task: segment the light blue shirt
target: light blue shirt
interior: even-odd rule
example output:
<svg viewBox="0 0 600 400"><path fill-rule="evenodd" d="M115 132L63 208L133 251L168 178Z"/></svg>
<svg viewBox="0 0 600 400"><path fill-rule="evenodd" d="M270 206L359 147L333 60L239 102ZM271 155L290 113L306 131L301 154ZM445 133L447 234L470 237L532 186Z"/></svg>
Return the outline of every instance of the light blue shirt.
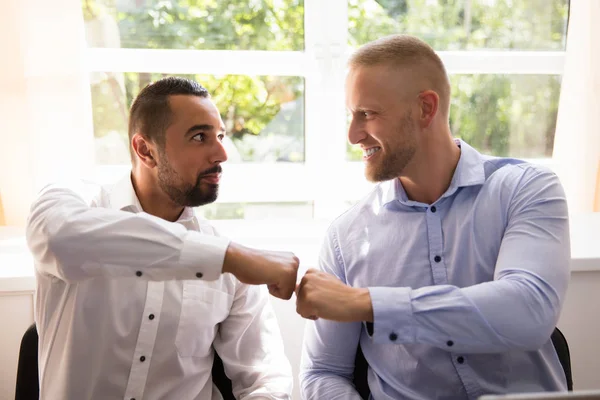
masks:
<svg viewBox="0 0 600 400"><path fill-rule="evenodd" d="M484 156L462 141L457 141L461 147L461 156L450 185L441 198L431 205L409 200L398 179L378 184L369 195L337 219L330 227L320 257L320 269L334 275L350 286L369 288L374 314L373 334L369 335L364 323L341 323L322 320L307 323L300 378L303 399L360 399L351 382L357 345L359 341L369 366L368 380L373 399L477 399L482 394L566 390L565 376L550 338L559 316L569 280L570 249L567 206L564 192L556 175L545 168L513 159Z"/></svg>

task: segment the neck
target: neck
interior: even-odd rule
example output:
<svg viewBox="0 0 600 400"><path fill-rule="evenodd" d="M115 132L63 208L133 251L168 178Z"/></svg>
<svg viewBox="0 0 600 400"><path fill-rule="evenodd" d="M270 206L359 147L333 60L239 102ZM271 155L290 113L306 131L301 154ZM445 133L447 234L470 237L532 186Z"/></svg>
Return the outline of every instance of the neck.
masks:
<svg viewBox="0 0 600 400"><path fill-rule="evenodd" d="M131 178L134 190L144 212L174 223L179 217L185 208L175 204L170 199L159 187L156 177L142 170L142 167L136 165L133 169Z"/></svg>
<svg viewBox="0 0 600 400"><path fill-rule="evenodd" d="M449 187L460 157L460 149L452 137L449 128L445 127L444 131L429 132L422 135L420 146L413 159L399 178L410 200L430 204L438 200Z"/></svg>

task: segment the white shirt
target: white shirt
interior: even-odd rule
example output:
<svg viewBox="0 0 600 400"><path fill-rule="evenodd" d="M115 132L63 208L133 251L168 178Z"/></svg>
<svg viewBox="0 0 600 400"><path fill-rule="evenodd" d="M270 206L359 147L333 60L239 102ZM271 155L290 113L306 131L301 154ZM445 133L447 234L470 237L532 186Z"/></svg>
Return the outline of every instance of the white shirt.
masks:
<svg viewBox="0 0 600 400"><path fill-rule="evenodd" d="M235 397L241 399L290 399L292 387L291 367L285 355L278 325L265 287L241 284L232 274L220 273L229 239L219 237L207 222L198 220L191 209L186 209L175 224L143 212L128 176L114 186L103 186L82 182L71 185L53 185L44 189L33 205L27 227L27 241L35 260L37 283L35 318L39 334L40 395L42 399L121 399L130 400L181 399L214 400L223 398L212 383L213 346L222 358L227 375L232 379Z"/></svg>

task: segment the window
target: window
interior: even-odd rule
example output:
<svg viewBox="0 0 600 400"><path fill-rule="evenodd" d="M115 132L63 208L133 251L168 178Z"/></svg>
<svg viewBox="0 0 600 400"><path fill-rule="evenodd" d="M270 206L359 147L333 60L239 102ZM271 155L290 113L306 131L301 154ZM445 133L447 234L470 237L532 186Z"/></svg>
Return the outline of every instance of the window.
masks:
<svg viewBox="0 0 600 400"><path fill-rule="evenodd" d="M347 144L343 80L347 56L354 47L390 33L411 33L423 38L438 51L449 71L452 89L451 127L454 133L487 154L525 158L551 163L566 35L568 0L370 0L329 1L313 0L196 0L82 0L88 44L88 63L91 76L97 169L100 180L114 180L116 174L125 171L129 161L126 127L127 108L144 83L166 75L191 76L209 89L229 130L227 141L230 160L226 165L219 200L201 211L210 219L332 219L365 194L371 185L363 177L360 151Z"/></svg>
<svg viewBox="0 0 600 400"><path fill-rule="evenodd" d="M288 77L233 75L220 76L193 74L179 74L183 76L201 82L208 90L222 115L228 134L225 142L229 163L252 162L304 162L304 86L302 77ZM91 82L96 158L97 164L128 164L130 160L127 126L128 122L128 111L133 100L142 88L151 82L168 75L159 73L125 73L103 72L91 74Z"/></svg>
<svg viewBox="0 0 600 400"><path fill-rule="evenodd" d="M195 1L183 0L83 0L82 6L88 34L88 44L93 47L144 49L242 50L267 50L271 51L304 50L303 0L253 0L247 1L225 0L199 0Z"/></svg>
<svg viewBox="0 0 600 400"><path fill-rule="evenodd" d="M566 27L568 12L568 0L374 0L370 1L358 0L348 0L350 46L354 47L388 34L399 33L413 34L423 39L438 51L497 50L564 50L566 41Z"/></svg>

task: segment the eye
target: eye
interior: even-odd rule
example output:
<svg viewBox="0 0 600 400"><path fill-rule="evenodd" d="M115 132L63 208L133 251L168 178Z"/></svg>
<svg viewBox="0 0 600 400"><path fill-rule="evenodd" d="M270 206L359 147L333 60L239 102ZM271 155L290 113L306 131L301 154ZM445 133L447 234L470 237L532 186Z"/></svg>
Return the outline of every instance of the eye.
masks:
<svg viewBox="0 0 600 400"><path fill-rule="evenodd" d="M200 133L195 135L192 137L193 140L201 142L205 141L205 135L204 133Z"/></svg>
<svg viewBox="0 0 600 400"><path fill-rule="evenodd" d="M225 136L224 134L219 134L218 137L219 141L222 142Z"/></svg>
<svg viewBox="0 0 600 400"><path fill-rule="evenodd" d="M375 113L371 111L365 110L357 110L353 113L353 117L358 119L367 120L371 119L374 117Z"/></svg>

